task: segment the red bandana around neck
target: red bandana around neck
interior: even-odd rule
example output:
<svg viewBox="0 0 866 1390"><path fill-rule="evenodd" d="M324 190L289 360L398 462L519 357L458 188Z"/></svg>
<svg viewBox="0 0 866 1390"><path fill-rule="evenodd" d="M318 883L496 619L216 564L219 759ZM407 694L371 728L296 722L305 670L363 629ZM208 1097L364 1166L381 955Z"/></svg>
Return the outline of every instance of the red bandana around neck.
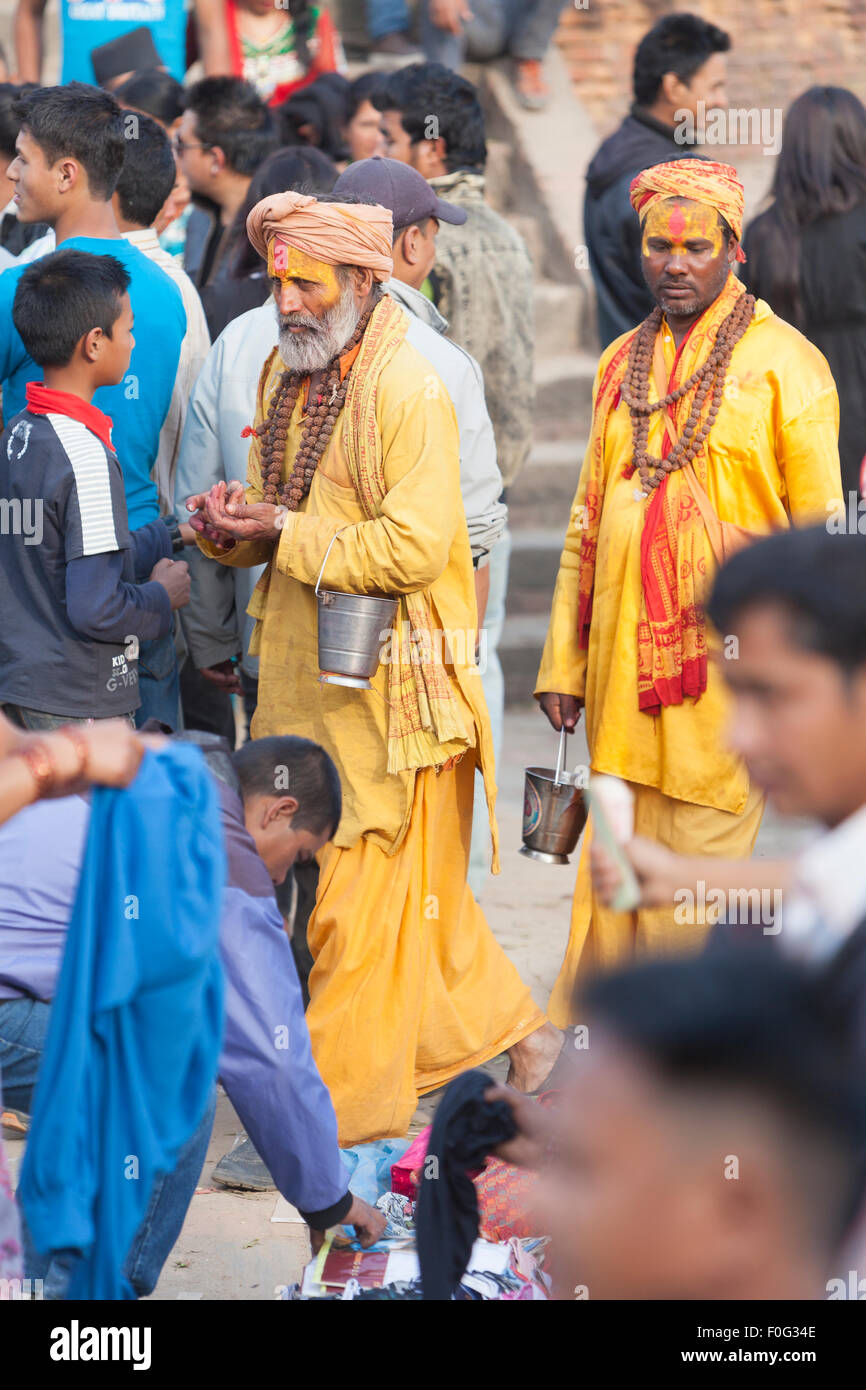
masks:
<svg viewBox="0 0 866 1390"><path fill-rule="evenodd" d="M26 395L27 407L31 413L43 415L51 413L62 414L83 424L100 439L109 450L115 453L111 435L113 423L110 418L94 406L74 394L49 388L40 382L31 382L26 384Z"/></svg>

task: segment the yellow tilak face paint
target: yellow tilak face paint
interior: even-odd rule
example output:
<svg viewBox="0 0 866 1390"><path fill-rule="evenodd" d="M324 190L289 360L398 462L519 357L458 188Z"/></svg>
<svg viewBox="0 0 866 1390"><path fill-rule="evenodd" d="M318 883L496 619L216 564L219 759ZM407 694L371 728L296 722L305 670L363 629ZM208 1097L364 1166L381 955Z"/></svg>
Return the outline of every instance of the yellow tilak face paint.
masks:
<svg viewBox="0 0 866 1390"><path fill-rule="evenodd" d="M322 306L329 309L339 298L340 288L334 267L312 257L275 236L268 245L268 274L273 279L278 279L282 285L297 280L307 281L322 287Z"/></svg>
<svg viewBox="0 0 866 1390"><path fill-rule="evenodd" d="M667 243L667 249L676 254L695 254L689 244L699 240L710 242L712 257L718 255L722 249L722 230L715 210L704 203L666 199L655 204L649 211L643 226L642 253L645 257L658 253L658 249L650 246L652 240L657 239Z"/></svg>

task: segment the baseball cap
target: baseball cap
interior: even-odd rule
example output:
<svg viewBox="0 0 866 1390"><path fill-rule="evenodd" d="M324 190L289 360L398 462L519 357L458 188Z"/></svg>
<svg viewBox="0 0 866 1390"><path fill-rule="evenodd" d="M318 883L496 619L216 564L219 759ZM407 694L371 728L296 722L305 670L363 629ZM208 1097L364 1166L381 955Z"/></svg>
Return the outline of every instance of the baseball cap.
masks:
<svg viewBox="0 0 866 1390"><path fill-rule="evenodd" d="M379 155L352 163L338 178L332 191L336 195L350 195L379 204L392 212L395 231L418 222L428 217L456 225L462 225L468 218L465 210L438 197L432 187L416 169L399 161Z"/></svg>
<svg viewBox="0 0 866 1390"><path fill-rule="evenodd" d="M90 55L96 83L102 85L124 74L141 72L147 70L164 68L164 63L157 49L150 30L144 25L123 34L116 38L91 50Z"/></svg>

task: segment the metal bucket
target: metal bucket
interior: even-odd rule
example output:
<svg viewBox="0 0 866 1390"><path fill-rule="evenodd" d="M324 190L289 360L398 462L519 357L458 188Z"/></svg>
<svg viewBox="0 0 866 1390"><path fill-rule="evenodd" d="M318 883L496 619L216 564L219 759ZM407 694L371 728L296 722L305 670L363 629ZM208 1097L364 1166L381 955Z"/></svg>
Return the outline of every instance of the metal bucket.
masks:
<svg viewBox="0 0 866 1390"><path fill-rule="evenodd" d="M362 689L371 689L369 677L375 674L380 662L383 633L391 628L398 605L398 599L386 596L349 594L320 588L321 577L331 548L336 538L336 533L326 551L315 589L318 603L318 659L321 682Z"/></svg>
<svg viewBox="0 0 866 1390"><path fill-rule="evenodd" d="M587 812L581 788L576 785L576 775L564 770L565 732L563 728L560 739L560 751L556 768L532 767L525 769L524 809L521 854L549 864L567 864L586 822Z"/></svg>

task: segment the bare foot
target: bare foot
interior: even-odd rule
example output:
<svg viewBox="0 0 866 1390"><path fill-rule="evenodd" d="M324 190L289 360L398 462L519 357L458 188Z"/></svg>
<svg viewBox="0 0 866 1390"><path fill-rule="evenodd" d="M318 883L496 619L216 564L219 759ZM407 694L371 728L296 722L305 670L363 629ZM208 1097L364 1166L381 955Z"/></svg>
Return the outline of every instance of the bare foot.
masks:
<svg viewBox="0 0 866 1390"><path fill-rule="evenodd" d="M548 1022L509 1049L510 1067L506 1083L521 1092L535 1091L547 1079L562 1049L563 1035L553 1024Z"/></svg>

